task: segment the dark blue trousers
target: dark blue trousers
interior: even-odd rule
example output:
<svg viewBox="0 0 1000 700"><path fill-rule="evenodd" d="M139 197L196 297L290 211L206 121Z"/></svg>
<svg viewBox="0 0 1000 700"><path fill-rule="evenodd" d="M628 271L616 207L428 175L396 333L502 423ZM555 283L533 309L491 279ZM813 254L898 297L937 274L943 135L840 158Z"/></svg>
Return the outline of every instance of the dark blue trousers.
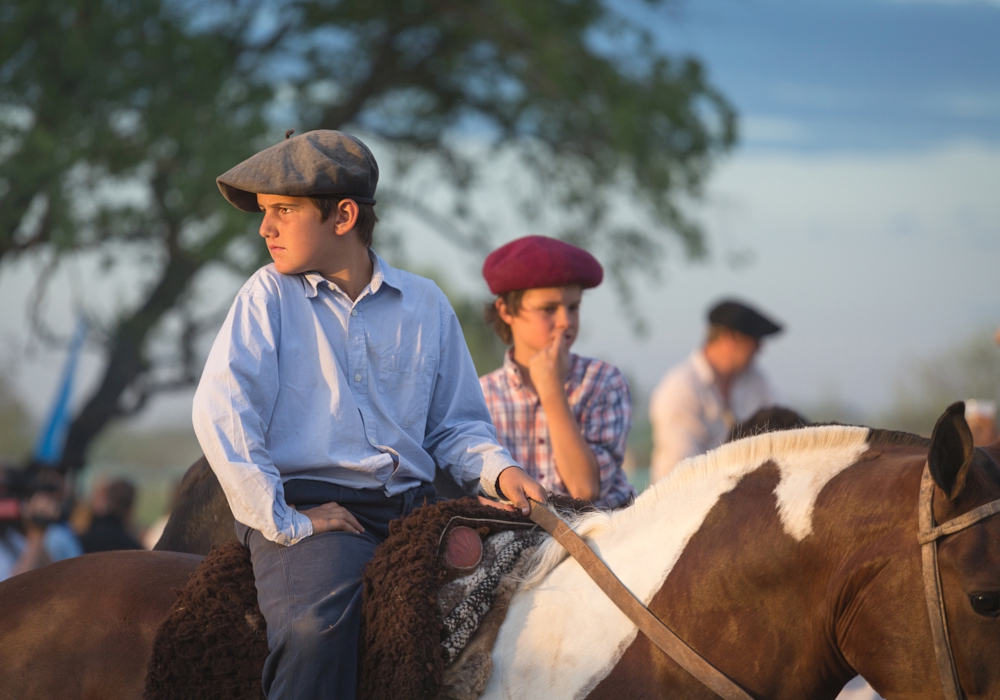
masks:
<svg viewBox="0 0 1000 700"><path fill-rule="evenodd" d="M434 486L427 484L390 498L380 491L358 490L311 480L291 480L284 485L286 502L300 510L333 501L349 510L366 530L362 535L336 531L312 536L290 546L282 546L265 539L259 532L237 522L237 537L250 549L261 611L266 621L270 653L265 662L262 683L267 700L354 700L357 692L358 647L361 612L363 566L372 558L376 546L387 538L389 521L409 514L413 508L434 500Z"/></svg>

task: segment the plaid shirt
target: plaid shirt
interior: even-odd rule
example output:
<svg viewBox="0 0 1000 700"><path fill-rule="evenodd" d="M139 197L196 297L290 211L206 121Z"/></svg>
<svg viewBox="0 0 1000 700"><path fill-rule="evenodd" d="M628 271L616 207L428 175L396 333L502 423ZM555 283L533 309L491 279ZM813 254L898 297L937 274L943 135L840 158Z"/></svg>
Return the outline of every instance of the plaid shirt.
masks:
<svg viewBox="0 0 1000 700"><path fill-rule="evenodd" d="M569 405L599 465L600 495L594 502L595 506L612 508L624 504L637 494L621 467L624 457L627 438L631 425L631 399L628 385L621 371L611 364L598 360L570 354L566 388ZM497 430L498 442L508 449L515 461L519 464L546 489L563 495L568 492L557 470L550 440L547 419L537 394L523 383L519 370L508 350L502 367L480 378L487 406Z"/></svg>

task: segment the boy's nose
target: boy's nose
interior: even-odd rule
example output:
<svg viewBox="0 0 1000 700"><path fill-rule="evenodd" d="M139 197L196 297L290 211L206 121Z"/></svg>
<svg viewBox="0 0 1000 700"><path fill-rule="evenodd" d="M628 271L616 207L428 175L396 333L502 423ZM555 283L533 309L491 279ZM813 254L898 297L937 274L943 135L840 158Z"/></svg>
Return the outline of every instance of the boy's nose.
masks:
<svg viewBox="0 0 1000 700"><path fill-rule="evenodd" d="M261 223L259 231L260 235L265 238L273 236L275 232L274 226L269 219L269 217L266 213L265 216Z"/></svg>

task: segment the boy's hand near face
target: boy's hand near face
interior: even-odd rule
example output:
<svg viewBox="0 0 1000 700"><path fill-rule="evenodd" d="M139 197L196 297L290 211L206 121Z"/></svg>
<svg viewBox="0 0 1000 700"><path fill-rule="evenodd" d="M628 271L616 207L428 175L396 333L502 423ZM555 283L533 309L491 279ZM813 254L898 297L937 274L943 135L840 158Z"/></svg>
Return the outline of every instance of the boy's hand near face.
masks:
<svg viewBox="0 0 1000 700"><path fill-rule="evenodd" d="M549 400L558 396L565 396L565 383L567 378L569 366L569 351L570 345L563 331L559 330L548 345L530 358L528 366L531 379L537 393L544 404Z"/></svg>

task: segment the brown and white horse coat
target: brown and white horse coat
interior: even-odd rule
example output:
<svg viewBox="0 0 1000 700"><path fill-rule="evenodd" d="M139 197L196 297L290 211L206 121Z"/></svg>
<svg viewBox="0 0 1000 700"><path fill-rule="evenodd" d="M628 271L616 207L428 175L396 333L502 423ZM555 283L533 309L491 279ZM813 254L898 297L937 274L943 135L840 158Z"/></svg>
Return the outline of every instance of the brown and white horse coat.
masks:
<svg viewBox="0 0 1000 700"><path fill-rule="evenodd" d="M827 426L751 437L688 460L640 496L631 509L583 515L572 524L632 592L697 651L758 698L832 698L858 671L866 675L886 697L941 697L929 643L900 642L898 635L928 636L925 607L919 593L919 563L916 542L916 496L928 441L859 427ZM542 546L529 584L515 596L493 652L494 670L484 697L491 699L533 697L574 698L679 698L715 696L651 645L556 543ZM909 622L895 630L874 624L873 615ZM894 671L868 661L877 656L897 665Z"/></svg>

